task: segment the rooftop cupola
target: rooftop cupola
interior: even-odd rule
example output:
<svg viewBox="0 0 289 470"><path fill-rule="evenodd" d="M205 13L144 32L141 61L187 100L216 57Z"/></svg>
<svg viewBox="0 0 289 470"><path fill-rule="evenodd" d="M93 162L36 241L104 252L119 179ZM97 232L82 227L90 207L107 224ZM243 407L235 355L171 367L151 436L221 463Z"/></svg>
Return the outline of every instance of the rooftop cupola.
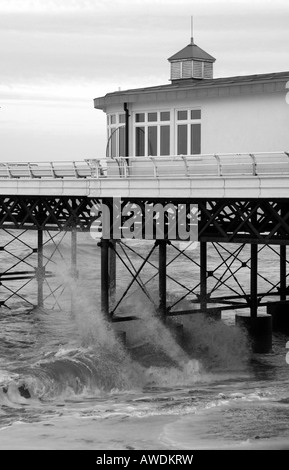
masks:
<svg viewBox="0 0 289 470"><path fill-rule="evenodd" d="M213 79L213 64L216 59L195 44L193 38L191 38L191 43L168 59L171 64L171 81L186 79Z"/></svg>

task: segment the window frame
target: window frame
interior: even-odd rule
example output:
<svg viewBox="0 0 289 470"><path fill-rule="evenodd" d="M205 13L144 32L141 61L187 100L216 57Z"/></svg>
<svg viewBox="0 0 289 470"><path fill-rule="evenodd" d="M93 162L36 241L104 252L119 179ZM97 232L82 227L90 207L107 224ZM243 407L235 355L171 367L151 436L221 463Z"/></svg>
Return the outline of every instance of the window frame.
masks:
<svg viewBox="0 0 289 470"><path fill-rule="evenodd" d="M156 110L137 110L132 113L133 125L133 146L134 152L132 153L136 156L137 145L136 138L136 128L140 127L144 127L144 157L156 156L161 157L161 139L161 127L165 126L169 127L169 149L171 153L171 145L172 123L172 109L162 109ZM149 143L148 141L149 127L157 127L157 148L156 155L149 155ZM169 113L169 120L161 120L161 113L165 112ZM136 121L136 114L144 114L144 121L140 122ZM157 115L157 121L149 121L149 114L154 114L155 112Z"/></svg>
<svg viewBox="0 0 289 470"><path fill-rule="evenodd" d="M200 155L202 150L202 114L203 112L200 106L189 107L179 107L175 109L175 156L182 155L187 156L196 155ZM178 125L187 125L187 154L178 154ZM194 124L200 124L200 153L194 154L192 153L191 126ZM178 113L181 111L187 111L187 119L178 119ZM201 117L197 119L191 117L192 111L200 111Z"/></svg>
<svg viewBox="0 0 289 470"><path fill-rule="evenodd" d="M115 113L111 113L107 114L107 140L106 153L106 157L111 158L118 158L119 156L121 144L120 146L120 133L117 132L117 129L121 128L125 128L125 119L124 122L120 122L120 116L125 116L125 113L121 112L113 112ZM116 155L112 157L112 152L113 134L116 133L116 146L115 151ZM115 118L115 122L113 123L112 124L113 117Z"/></svg>

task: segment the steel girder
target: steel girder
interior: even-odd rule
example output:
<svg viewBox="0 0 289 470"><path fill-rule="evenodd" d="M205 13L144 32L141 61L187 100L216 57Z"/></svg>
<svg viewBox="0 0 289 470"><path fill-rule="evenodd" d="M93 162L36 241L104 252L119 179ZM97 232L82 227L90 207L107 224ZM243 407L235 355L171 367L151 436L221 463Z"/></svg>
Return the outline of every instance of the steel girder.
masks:
<svg viewBox="0 0 289 470"><path fill-rule="evenodd" d="M224 199L212 200L196 199L192 200L176 199L141 199L129 200L124 198L121 202L121 211L127 203L137 204L144 224L145 204L160 204L164 207L171 204L174 206L195 204L198 208L198 241L229 243L289 244L289 200L285 199L275 200L252 199L248 200L232 200ZM82 197L42 196L0 196L0 228L13 229L47 230L68 231L74 227L81 231L89 231L92 223L95 219L91 209L101 202L105 202L111 210L111 239L113 239L113 213L114 199L110 198L103 201L94 198ZM121 216L121 227L129 219L130 215ZM145 238L144 227L142 227L139 238ZM168 220L168 214L165 212L165 228ZM154 234L156 234L156 219L155 221ZM164 238L169 238L166 232Z"/></svg>

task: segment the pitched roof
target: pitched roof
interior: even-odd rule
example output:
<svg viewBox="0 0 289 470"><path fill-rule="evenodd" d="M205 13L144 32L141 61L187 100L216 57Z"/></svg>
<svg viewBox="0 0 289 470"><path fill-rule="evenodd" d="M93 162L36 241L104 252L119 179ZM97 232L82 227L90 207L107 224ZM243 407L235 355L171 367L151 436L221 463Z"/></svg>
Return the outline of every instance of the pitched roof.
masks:
<svg viewBox="0 0 289 470"><path fill-rule="evenodd" d="M203 80L191 78L189 79L176 80L173 84L167 84L148 87L144 87L133 89L122 90L122 91L108 93L107 95L120 95L133 93L148 92L158 91L183 88L211 88L215 86L240 85L245 84L263 83L282 80L289 80L289 71L285 71L283 72L248 75L233 76L216 78Z"/></svg>
<svg viewBox="0 0 289 470"><path fill-rule="evenodd" d="M232 87L240 86L240 91L243 85L247 87L247 92L254 93L254 86L259 87L257 92L260 92L260 84L264 91L269 89L272 91L285 91L285 82L289 81L289 71L282 72L239 76L223 77L212 79L206 79L202 80L190 78L190 79L175 80L172 84L168 84L142 88L131 89L109 93L103 97L94 98L94 107L100 109L105 109L106 105L114 103L119 104L125 101L137 102L138 99L143 100L144 95L151 95L152 99L156 100L156 94L164 92L165 101L169 99L168 93L181 91L191 93L195 90L205 89L208 90L215 88Z"/></svg>
<svg viewBox="0 0 289 470"><path fill-rule="evenodd" d="M193 43L191 43L168 59L170 61L189 59L201 60L213 62L216 60L215 58Z"/></svg>

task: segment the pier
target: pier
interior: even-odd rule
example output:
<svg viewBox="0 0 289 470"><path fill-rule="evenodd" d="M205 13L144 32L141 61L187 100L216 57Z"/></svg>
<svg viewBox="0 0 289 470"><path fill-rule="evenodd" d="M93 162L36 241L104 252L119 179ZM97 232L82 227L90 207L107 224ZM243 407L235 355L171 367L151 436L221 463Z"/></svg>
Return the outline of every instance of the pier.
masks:
<svg viewBox="0 0 289 470"><path fill-rule="evenodd" d="M77 278L77 232L91 232L92 237L99 237L101 283L94 288L99 290L102 312L111 322L137 321L137 315L123 315L121 307L132 286L137 284L151 302L150 283L142 281L142 272L148 265L154 268L154 286L158 285L158 302L154 301L155 311L163 320L201 313L218 318L223 310L242 310L247 314L237 313L236 322L249 330L254 341L253 345L255 352L267 352L271 349L272 329L288 330L288 300L286 247L289 243L289 151L278 152L158 157L126 157L86 160L78 162L4 162L0 163L1 201L0 228L12 241L0 244L3 267L0 274L1 307L8 306L16 299L31 302L21 295L26 284L33 279L37 281L37 306L45 306L44 282L53 277L53 269L48 269L49 258L44 256L45 243L50 240L55 247L50 256L59 249L62 235L70 234L70 270L72 278ZM175 279L171 263L178 263L182 255L187 259L189 271L190 262L198 267L199 277L184 281ZM274 263L278 263L280 276L277 282L271 282L269 273L261 275L258 268L265 249L269 249ZM120 296L116 295L119 262L130 272L131 280ZM147 256L137 255L137 249L125 242L130 239L150 240ZM184 291L183 295L171 301L168 295L168 281L177 283ZM27 253L23 258L13 255L12 240L25 244ZM249 282L246 289L237 278L241 270L247 270ZM208 249L213 247L219 262L213 267L208 257ZM26 245L24 234L35 232L35 246ZM193 258L184 247L197 242L198 247ZM267 282L268 290L259 290L260 275ZM131 260L132 253L142 259L136 268ZM56 289L52 288L49 293L57 302ZM34 257L34 266L30 261L30 254ZM147 227L147 215L152 225ZM168 256L168 249L175 255ZM259 313L266 308L267 314ZM22 269L23 262L28 268Z"/></svg>

